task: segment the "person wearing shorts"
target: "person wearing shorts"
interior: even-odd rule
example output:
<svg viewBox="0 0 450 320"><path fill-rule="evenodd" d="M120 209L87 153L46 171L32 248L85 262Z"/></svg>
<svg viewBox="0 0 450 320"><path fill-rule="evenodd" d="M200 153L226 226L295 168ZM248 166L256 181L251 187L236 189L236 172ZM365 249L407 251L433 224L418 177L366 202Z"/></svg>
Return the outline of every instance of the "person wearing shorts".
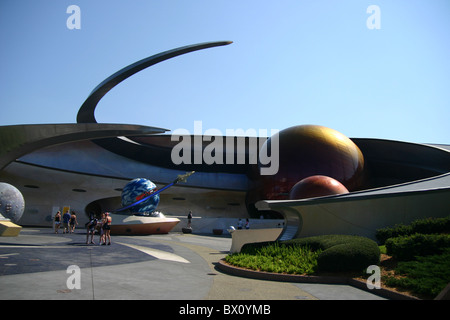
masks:
<svg viewBox="0 0 450 320"><path fill-rule="evenodd" d="M112 218L108 212L106 212L105 215L105 221L103 224L104 240L104 244L105 246L107 241L108 241L107 245L111 245L111 238L110 234Z"/></svg>
<svg viewBox="0 0 450 320"><path fill-rule="evenodd" d="M55 233L57 234L59 230L61 222L61 215L60 211L58 211L55 216L54 219L54 225Z"/></svg>
<svg viewBox="0 0 450 320"><path fill-rule="evenodd" d="M71 216L68 210L65 214L64 212L63 219L63 233L69 233L69 224Z"/></svg>
<svg viewBox="0 0 450 320"><path fill-rule="evenodd" d="M73 210L69 221L69 229L70 233L73 233L75 229L75 226L78 225L77 218L76 219L76 214Z"/></svg>
<svg viewBox="0 0 450 320"><path fill-rule="evenodd" d="M87 231L86 245L87 244L95 244L93 240L97 224L97 220L98 219L94 218L86 225ZM91 239L89 243L89 235L91 235Z"/></svg>

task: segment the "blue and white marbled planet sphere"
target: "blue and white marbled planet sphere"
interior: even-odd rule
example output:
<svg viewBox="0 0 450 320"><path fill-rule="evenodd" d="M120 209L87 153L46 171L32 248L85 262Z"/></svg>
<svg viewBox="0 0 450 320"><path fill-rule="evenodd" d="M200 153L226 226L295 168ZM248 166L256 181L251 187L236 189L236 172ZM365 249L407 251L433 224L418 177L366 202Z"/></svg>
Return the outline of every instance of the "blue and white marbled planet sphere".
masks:
<svg viewBox="0 0 450 320"><path fill-rule="evenodd" d="M151 181L147 179L143 178L136 178L131 181L123 188L122 195L122 207L126 207L131 205L148 196L153 192L156 191L156 185ZM159 193L158 194L142 202L133 206L129 209L133 214L150 214L155 211L159 203L160 199Z"/></svg>

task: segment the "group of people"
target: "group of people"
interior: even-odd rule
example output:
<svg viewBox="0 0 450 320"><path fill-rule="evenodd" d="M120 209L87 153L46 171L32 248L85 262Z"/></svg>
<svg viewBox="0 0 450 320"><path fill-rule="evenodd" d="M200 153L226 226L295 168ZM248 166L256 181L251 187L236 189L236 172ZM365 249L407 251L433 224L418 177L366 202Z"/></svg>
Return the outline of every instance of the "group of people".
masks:
<svg viewBox="0 0 450 320"><path fill-rule="evenodd" d="M94 244L94 235L97 230L100 236L99 243L101 245L111 245L111 236L110 234L112 218L108 212L103 212L101 218L102 219L96 219L95 215L91 215L90 220L85 226L87 230L86 244ZM56 234L58 234L62 223L63 227L63 233L73 233L76 225L78 225L76 214L73 210L70 214L68 210L61 216L61 211L57 211L54 218L54 229ZM88 240L90 235L90 241Z"/></svg>
<svg viewBox="0 0 450 320"><path fill-rule="evenodd" d="M243 229L243 228L248 229L250 228L249 219L247 218L245 222L245 224L242 219L239 219L238 224L238 230Z"/></svg>
<svg viewBox="0 0 450 320"><path fill-rule="evenodd" d="M61 212L59 211L58 210L54 218L54 229L56 234L58 234L62 222L63 228L63 233L73 233L75 229L75 226L78 225L76 214L73 210L70 214L67 210L61 217Z"/></svg>
<svg viewBox="0 0 450 320"><path fill-rule="evenodd" d="M99 245L111 245L111 236L110 234L112 218L108 212L103 212L100 220L92 216L90 220L86 225L87 231L86 244L94 244L94 236L96 231L98 231L100 236L99 241ZM88 240L90 235L90 241Z"/></svg>

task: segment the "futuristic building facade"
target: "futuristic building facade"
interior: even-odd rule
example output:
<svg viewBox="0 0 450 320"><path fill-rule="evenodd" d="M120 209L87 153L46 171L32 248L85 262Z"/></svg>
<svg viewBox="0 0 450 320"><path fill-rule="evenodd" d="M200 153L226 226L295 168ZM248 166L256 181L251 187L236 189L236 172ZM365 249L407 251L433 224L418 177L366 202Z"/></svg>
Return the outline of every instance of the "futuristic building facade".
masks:
<svg viewBox="0 0 450 320"><path fill-rule="evenodd" d="M276 137L279 141L279 171L274 175L262 175L258 172L261 165L248 162L241 164L208 164L204 163L186 164L174 164L170 154L177 141L172 141L167 129L141 126L104 124L98 124L94 116L95 108L100 99L115 86L132 75L159 62L193 51L230 44L225 41L193 45L164 52L139 61L117 72L94 89L79 110L76 124L22 125L0 127L0 181L13 185L22 193L25 200L25 210L19 225L50 226L55 211L67 205L79 214L80 225L89 219L84 213L110 211L120 206L122 188L131 180L139 177L151 179L158 188L171 182L175 176L190 171L197 171L186 183L174 186L160 195L159 210L170 215L185 215L189 209L203 217L235 218L252 217L284 217L285 225L280 237L284 239L319 234L339 233L364 235L373 238L377 228L402 222L406 223L420 217L440 217L449 215L450 183L450 145L428 145L378 139L348 138L332 129L314 125L300 125L280 131ZM243 156L247 159L257 156L248 146L254 143L254 137L227 137L236 141L241 139L246 147L242 150L233 150L235 157ZM312 176L322 176L321 182L327 193L302 192L299 183L309 192L313 185L302 181ZM268 137L261 149L255 153L266 152L273 137ZM222 154L215 154L225 159L230 152L224 142ZM341 185L336 189L328 187L331 178ZM203 149L208 146L203 142Z"/></svg>

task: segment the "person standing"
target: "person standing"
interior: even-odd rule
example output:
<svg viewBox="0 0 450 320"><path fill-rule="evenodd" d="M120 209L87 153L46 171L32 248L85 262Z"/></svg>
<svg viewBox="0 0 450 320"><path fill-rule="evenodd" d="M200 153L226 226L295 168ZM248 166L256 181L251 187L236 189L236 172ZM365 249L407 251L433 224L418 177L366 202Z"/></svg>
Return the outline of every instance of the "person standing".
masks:
<svg viewBox="0 0 450 320"><path fill-rule="evenodd" d="M192 211L190 210L187 217L188 221L187 227L190 228L191 228L192 215Z"/></svg>
<svg viewBox="0 0 450 320"><path fill-rule="evenodd" d="M99 234L99 245L105 244L105 239L104 234L105 234L103 226L104 226L106 220L105 219L105 213L103 213L101 214L101 218L102 219L98 220L96 228L98 230Z"/></svg>
<svg viewBox="0 0 450 320"><path fill-rule="evenodd" d="M249 224L249 220L247 217L245 224L245 229L249 229L250 228Z"/></svg>
<svg viewBox="0 0 450 320"><path fill-rule="evenodd" d="M97 222L97 220L94 216L86 225L87 231L86 244L95 244L93 240L94 240L94 236L98 220ZM91 239L89 243L89 235L91 235Z"/></svg>
<svg viewBox="0 0 450 320"><path fill-rule="evenodd" d="M72 211L69 222L70 233L73 233L76 225L78 225L77 219L76 217L76 213L73 211Z"/></svg>
<svg viewBox="0 0 450 320"><path fill-rule="evenodd" d="M63 216L63 234L65 233L69 233L69 223L71 216L69 212L70 211L66 211Z"/></svg>
<svg viewBox="0 0 450 320"><path fill-rule="evenodd" d="M103 225L104 235L104 245L106 245L106 241L108 241L107 245L111 245L111 237L110 232L111 228L112 218L108 212L106 212L105 215L105 221Z"/></svg>
<svg viewBox="0 0 450 320"><path fill-rule="evenodd" d="M57 211L57 212L54 218L54 226L55 234L58 234L61 222L61 215L60 211Z"/></svg>

